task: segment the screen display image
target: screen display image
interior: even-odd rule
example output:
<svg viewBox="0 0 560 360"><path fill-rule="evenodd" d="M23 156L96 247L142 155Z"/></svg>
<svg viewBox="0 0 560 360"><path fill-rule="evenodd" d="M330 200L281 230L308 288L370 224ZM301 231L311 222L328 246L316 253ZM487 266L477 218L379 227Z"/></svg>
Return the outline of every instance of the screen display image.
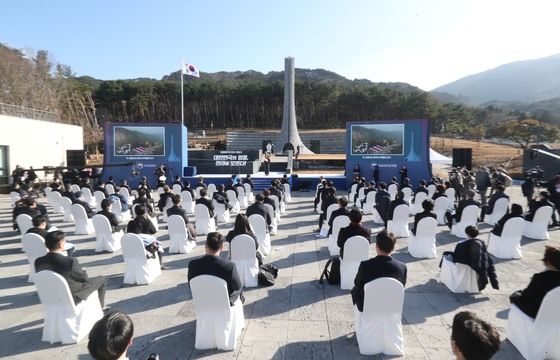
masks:
<svg viewBox="0 0 560 360"><path fill-rule="evenodd" d="M114 126L114 156L165 156L165 127L156 127L122 126Z"/></svg>
<svg viewBox="0 0 560 360"><path fill-rule="evenodd" d="M403 155L404 149L404 124L366 124L362 125L351 125L351 155L366 155L370 154L377 155Z"/></svg>

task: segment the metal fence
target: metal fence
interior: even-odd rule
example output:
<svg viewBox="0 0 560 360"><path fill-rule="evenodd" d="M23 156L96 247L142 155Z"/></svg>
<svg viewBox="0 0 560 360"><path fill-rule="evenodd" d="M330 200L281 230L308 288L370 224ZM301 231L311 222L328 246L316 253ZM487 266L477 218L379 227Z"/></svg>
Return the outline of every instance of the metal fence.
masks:
<svg viewBox="0 0 560 360"><path fill-rule="evenodd" d="M21 106L2 103L0 103L0 114L11 116L33 119L55 122L60 122L59 115L55 112L34 109Z"/></svg>

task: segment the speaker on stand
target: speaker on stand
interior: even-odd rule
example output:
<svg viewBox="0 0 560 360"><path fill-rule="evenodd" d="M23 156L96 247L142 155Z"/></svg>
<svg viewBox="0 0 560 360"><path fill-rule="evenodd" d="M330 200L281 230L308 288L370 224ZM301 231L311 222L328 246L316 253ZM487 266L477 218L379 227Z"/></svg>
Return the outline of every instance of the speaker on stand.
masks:
<svg viewBox="0 0 560 360"><path fill-rule="evenodd" d="M453 157L452 166L455 167L465 167L469 170L473 169L472 168L472 148L453 148Z"/></svg>

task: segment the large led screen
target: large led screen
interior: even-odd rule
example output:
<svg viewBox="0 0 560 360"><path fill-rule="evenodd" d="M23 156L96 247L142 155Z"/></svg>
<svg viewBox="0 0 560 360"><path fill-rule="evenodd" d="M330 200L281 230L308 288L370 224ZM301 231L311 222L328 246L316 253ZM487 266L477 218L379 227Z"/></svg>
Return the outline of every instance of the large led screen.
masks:
<svg viewBox="0 0 560 360"><path fill-rule="evenodd" d="M139 126L114 126L114 156L165 156L165 127Z"/></svg>
<svg viewBox="0 0 560 360"><path fill-rule="evenodd" d="M356 124L351 126L351 155L367 155L371 154L380 155L403 155L404 151L404 124L368 124L358 125Z"/></svg>

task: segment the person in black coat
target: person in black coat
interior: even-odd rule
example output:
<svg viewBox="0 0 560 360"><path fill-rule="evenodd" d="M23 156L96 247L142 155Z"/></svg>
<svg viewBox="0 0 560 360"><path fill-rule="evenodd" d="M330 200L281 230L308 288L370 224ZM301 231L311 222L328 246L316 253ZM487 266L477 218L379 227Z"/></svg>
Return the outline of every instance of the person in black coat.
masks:
<svg viewBox="0 0 560 360"><path fill-rule="evenodd" d="M379 182L380 174L379 165L374 163L372 173L372 178L375 183L377 183Z"/></svg>
<svg viewBox="0 0 560 360"><path fill-rule="evenodd" d="M194 278L200 275L208 275L215 276L222 279L226 282L230 304L232 307L239 298L244 303L244 298L242 292L242 284L237 272L234 262L222 260L219 255L223 249L224 240L221 234L216 232L212 232L207 235L205 250L207 254L197 259L191 260L188 267L188 279L189 283Z"/></svg>
<svg viewBox="0 0 560 360"><path fill-rule="evenodd" d="M73 257L63 255L65 244L65 234L61 231L54 231L46 234L45 244L49 251L46 255L40 257L35 260L35 266L36 272L47 270L54 271L63 277L67 283L74 300L75 304L87 299L91 294L97 290L100 303L103 308L104 306L106 280L104 276L88 277L87 273L82 269L77 259Z"/></svg>
<svg viewBox="0 0 560 360"><path fill-rule="evenodd" d="M200 187L204 189L207 189L207 185L204 183L204 179L202 176L198 178L197 183L195 186L195 190L196 189Z"/></svg>
<svg viewBox="0 0 560 360"><path fill-rule="evenodd" d="M216 192L213 193L213 200L220 204L221 204L225 205L225 209L227 210L231 210L234 206L229 203L229 200L226 193L225 192L225 187L223 184L219 184L217 188Z"/></svg>
<svg viewBox="0 0 560 360"><path fill-rule="evenodd" d="M98 191L102 192L104 194L105 198L108 198L110 194L108 192L105 187L105 183L103 180L99 180L93 190L93 192Z"/></svg>
<svg viewBox="0 0 560 360"><path fill-rule="evenodd" d="M255 202L251 205L247 207L246 212L246 216L249 217L254 214L260 215L264 218L267 225L268 225L269 231L271 230L271 226L274 215L272 211L264 204L264 196L261 194L257 194L255 197Z"/></svg>
<svg viewBox="0 0 560 360"><path fill-rule="evenodd" d="M503 229L505 224L509 219L517 217L522 218L523 216L523 209L521 205L517 204L512 204L511 209L512 210L508 212L496 223L491 231L491 233L497 236L501 236Z"/></svg>
<svg viewBox="0 0 560 360"><path fill-rule="evenodd" d="M525 176L525 181L522 183L521 188L523 196L527 199L527 205L528 205L532 202L534 193L535 186L535 182L533 178L530 173L526 173Z"/></svg>
<svg viewBox="0 0 560 360"><path fill-rule="evenodd" d="M387 218L387 220L393 220L394 212L397 206L402 205L407 205L408 207L408 203L404 201L404 194L402 191L398 191L396 195L395 200L391 201L389 210Z"/></svg>
<svg viewBox="0 0 560 360"><path fill-rule="evenodd" d="M419 184L419 187L414 190L414 202L416 198L416 195L419 193L423 193L427 195L429 194L429 192L426 186L426 182L425 180L421 180Z"/></svg>
<svg viewBox="0 0 560 360"><path fill-rule="evenodd" d="M417 230L418 224L423 218L430 217L436 219L438 219L436 215L433 211L434 205L432 201L428 199L427 199L422 202L422 205L423 211L415 215L413 228L412 228L411 232L415 235Z"/></svg>
<svg viewBox="0 0 560 360"><path fill-rule="evenodd" d="M445 189L446 191L445 185L439 184L437 185L436 186L436 192L433 194L432 199L435 202L436 199L442 197L446 197Z"/></svg>
<svg viewBox="0 0 560 360"><path fill-rule="evenodd" d="M196 240L196 230L194 226L189 221L186 211L182 208L181 203L182 203L181 196L177 194L173 194L171 198L173 206L167 209L167 216L169 217L173 215L177 215L183 218L188 235L190 240Z"/></svg>
<svg viewBox="0 0 560 360"><path fill-rule="evenodd" d="M168 185L164 185L163 188L163 193L160 194L160 198L157 205L161 213L162 212L163 212L165 207L167 204L167 200L170 199L173 194L171 191L171 190Z"/></svg>
<svg viewBox="0 0 560 360"><path fill-rule="evenodd" d="M516 305L519 309L532 318L536 318L538 311L545 296L548 292L560 286L560 248L556 246L545 246L545 252L543 260L546 270L540 273L534 274L529 284L526 289L515 292L510 297L511 303Z"/></svg>
<svg viewBox="0 0 560 360"><path fill-rule="evenodd" d="M529 210L527 214L525 216L525 220L529 221L533 220L537 210L542 207L547 206L554 208L554 204L553 204L549 201L550 195L548 191L541 191L538 198L532 201L529 205Z"/></svg>
<svg viewBox="0 0 560 360"><path fill-rule="evenodd" d="M406 165L403 165L399 171L400 179L400 188L402 188L404 184L404 180L408 178L408 169Z"/></svg>
<svg viewBox="0 0 560 360"><path fill-rule="evenodd" d="M148 234L152 235L156 233L157 230L152 222L149 218L146 206L139 205L135 207L136 217L132 220L130 220L127 226L127 232L137 234Z"/></svg>
<svg viewBox="0 0 560 360"><path fill-rule="evenodd" d="M71 195L70 199L72 202L72 204L77 204L81 205L84 209L88 218L92 218L95 213L90 207L89 204L82 200L83 199L83 195L81 191L77 191Z"/></svg>
<svg viewBox="0 0 560 360"><path fill-rule="evenodd" d="M120 227L120 224L115 214L111 212L112 202L110 199L103 199L101 203L101 206L102 210L96 213L104 216L108 219L112 229L113 234L114 233L120 230L119 225Z"/></svg>
<svg viewBox="0 0 560 360"><path fill-rule="evenodd" d="M250 185L251 190L255 189L254 188L254 185L252 180L250 174L246 174L248 175L243 179L243 184L247 184L246 183Z"/></svg>
<svg viewBox="0 0 560 360"><path fill-rule="evenodd" d="M466 192L467 198L459 201L457 208L454 214L450 212L446 212L445 217L446 215L446 220L450 230L451 229L454 221L459 223L461 220L462 214L464 210L467 206L474 205L480 208L480 203L474 199L476 194L474 190L470 189Z"/></svg>
<svg viewBox="0 0 560 360"><path fill-rule="evenodd" d="M210 216L210 218L214 218L215 214L214 210L215 210L213 203L207 196L207 192L206 188L204 188L200 190L200 198L196 200L195 204L200 204L205 205L208 209Z"/></svg>
<svg viewBox="0 0 560 360"><path fill-rule="evenodd" d="M230 244L234 238L238 235L246 235L250 236L253 240L255 244L255 249L257 250L256 255L259 265L262 265L263 261L262 254L258 251L259 247L257 238L252 230L248 220L247 216L243 214L238 214L236 217L233 229L227 233L225 240ZM231 246L230 249L231 252Z"/></svg>
<svg viewBox="0 0 560 360"><path fill-rule="evenodd" d="M151 206L149 197L147 195L147 190L144 188L140 188L138 191L138 197L133 201L133 205L136 204L142 205L142 206L146 207L150 216L153 216L153 207Z"/></svg>
<svg viewBox="0 0 560 360"><path fill-rule="evenodd" d="M375 198L375 202L378 203L382 197L387 197L390 199L391 196L387 190L387 185L385 182L381 182L379 185L379 189L376 194Z"/></svg>
<svg viewBox="0 0 560 360"><path fill-rule="evenodd" d="M327 212L328 207L333 204L336 204L338 201L335 195L337 195L336 194L333 188L328 188L327 191L327 195L321 204L321 209L322 213L319 216L319 231L323 225L324 221L326 220Z"/></svg>
<svg viewBox="0 0 560 360"><path fill-rule="evenodd" d="M500 184L496 186L496 191L490 198L487 206L482 208L481 215L481 221L484 221L485 215L491 215L493 212L495 204L498 199L505 198L509 200L509 196L505 193L505 189L504 185Z"/></svg>
<svg viewBox="0 0 560 360"><path fill-rule="evenodd" d="M345 242L352 236L361 236L370 242L371 235L371 231L361 225L362 216L362 212L358 208L354 207L350 212L349 216L350 222L348 226L340 229L337 240L337 244L340 249L340 257L343 258L344 246Z"/></svg>
<svg viewBox="0 0 560 360"><path fill-rule="evenodd" d="M377 256L373 258L360 263L354 282L354 286L351 292L353 303L361 313L363 311L364 301L364 286L369 282L384 277L394 278L400 282L405 286L407 278L407 269L405 264L392 258L389 254L394 250L396 239L394 235L383 230L376 235L376 248Z"/></svg>
<svg viewBox="0 0 560 360"><path fill-rule="evenodd" d="M172 186L175 185L179 185L181 189L181 191L183 191L185 186L184 185L182 181L181 182L181 178L178 174L177 177L176 175L173 183Z"/></svg>
<svg viewBox="0 0 560 360"><path fill-rule="evenodd" d="M332 233L332 231L334 220L335 218L339 216L349 216L350 212L351 211L347 208L348 204L348 200L343 196L338 199L339 208L337 209L332 212L330 217L328 220L329 229L327 234L329 237Z"/></svg>

